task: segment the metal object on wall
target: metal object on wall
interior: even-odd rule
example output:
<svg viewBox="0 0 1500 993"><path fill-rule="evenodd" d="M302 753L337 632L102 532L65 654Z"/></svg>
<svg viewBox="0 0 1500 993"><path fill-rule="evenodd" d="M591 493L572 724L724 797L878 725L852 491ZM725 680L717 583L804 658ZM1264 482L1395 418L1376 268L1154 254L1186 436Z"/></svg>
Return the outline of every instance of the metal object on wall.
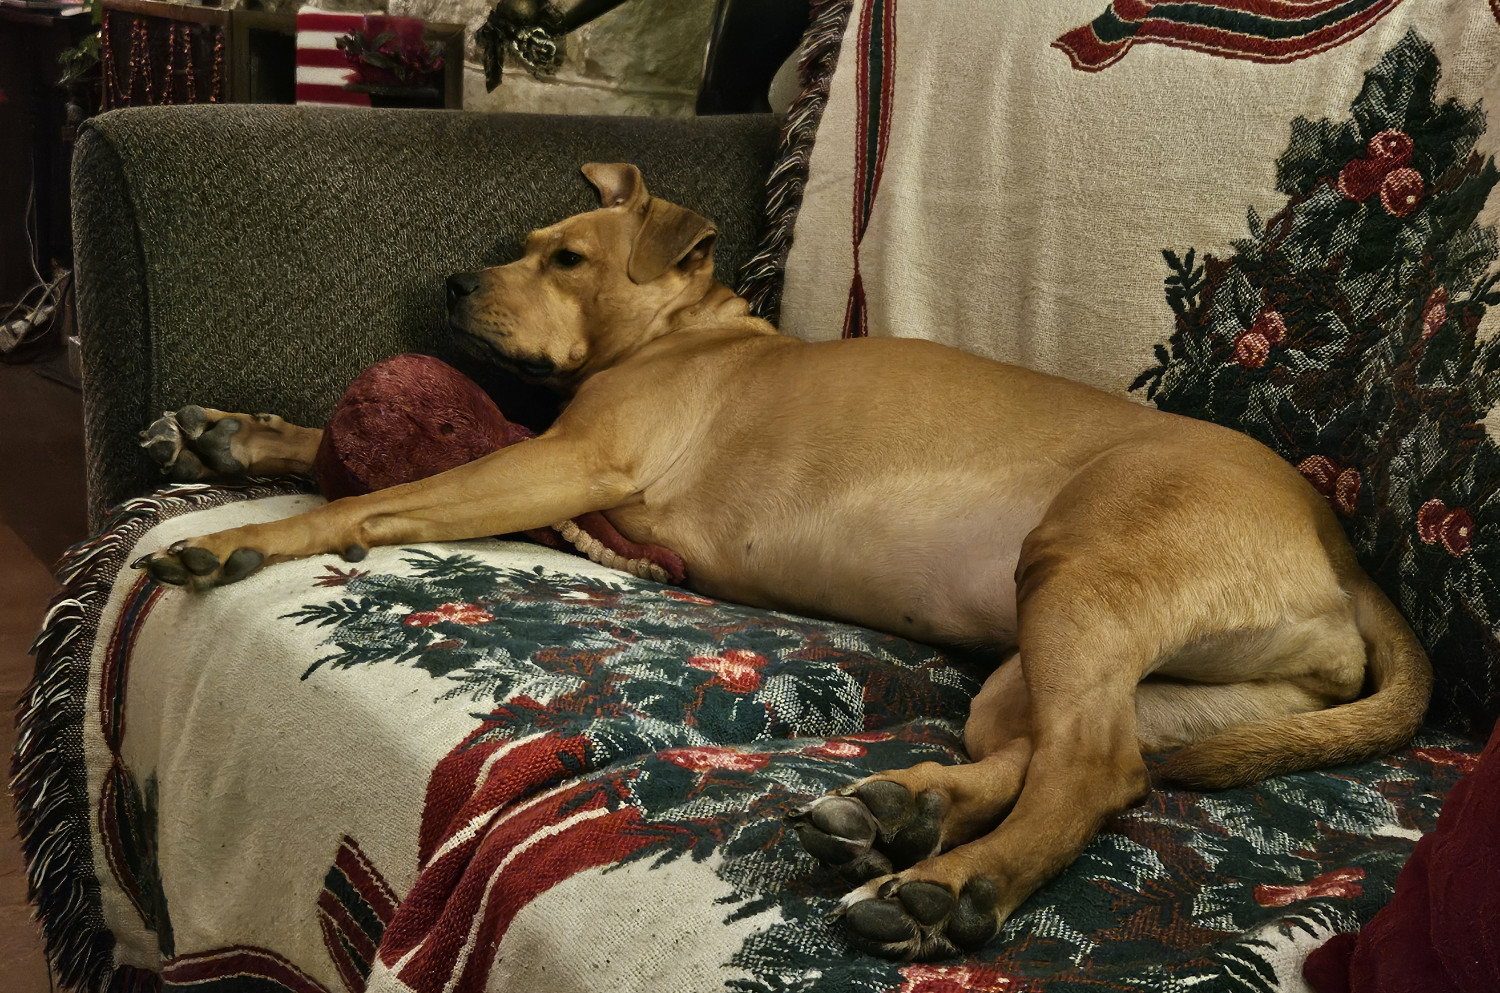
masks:
<svg viewBox="0 0 1500 993"><path fill-rule="evenodd" d="M534 74L552 74L561 66L560 40L562 36L621 5L626 0L500 0L491 10L487 19L475 37L483 59L487 89L492 90L501 83L504 60L507 53Z"/></svg>

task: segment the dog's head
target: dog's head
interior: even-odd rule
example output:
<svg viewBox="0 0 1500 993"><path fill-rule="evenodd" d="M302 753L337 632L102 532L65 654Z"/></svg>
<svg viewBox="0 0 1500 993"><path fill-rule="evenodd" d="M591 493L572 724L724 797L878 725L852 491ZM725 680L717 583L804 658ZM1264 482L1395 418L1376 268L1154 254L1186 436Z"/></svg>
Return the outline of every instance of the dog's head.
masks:
<svg viewBox="0 0 1500 993"><path fill-rule="evenodd" d="M715 285L713 267L714 224L692 211L648 195L638 168L628 164L587 164L582 170L601 195L602 207L530 233L520 260L504 265L448 278L449 324L494 359L531 379L565 387L614 363L671 328L676 314L704 298Z"/></svg>

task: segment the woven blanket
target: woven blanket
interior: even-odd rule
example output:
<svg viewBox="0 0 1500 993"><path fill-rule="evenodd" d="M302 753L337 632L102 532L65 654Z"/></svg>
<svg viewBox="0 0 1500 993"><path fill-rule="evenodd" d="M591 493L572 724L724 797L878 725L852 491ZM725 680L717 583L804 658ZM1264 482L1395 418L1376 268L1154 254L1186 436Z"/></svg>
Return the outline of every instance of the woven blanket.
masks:
<svg viewBox="0 0 1500 993"><path fill-rule="evenodd" d="M806 854L781 819L787 808L863 774L924 761L961 762L960 731L984 665L877 632L722 603L544 549L492 540L375 549L358 565L325 556L282 564L204 596L157 585L124 563L175 538L301 512L321 499L283 486L183 486L125 505L100 536L70 553L61 574L65 587L38 642L38 676L22 705L15 788L32 881L53 960L64 983L88 989L281 993L503 991L1011 991L1301 989L1300 958L1324 936L1357 928L1388 900L1397 873L1478 747L1430 730L1398 756L1217 793L1161 792L1109 823L1072 867L1023 906L983 951L961 962L902 965L854 953L827 914L846 887Z"/></svg>
<svg viewBox="0 0 1500 993"><path fill-rule="evenodd" d="M1163 290L1163 249L1227 255L1287 205L1287 169L1316 167L1320 132L1347 161L1365 150L1344 142L1336 130L1362 92L1367 74L1410 33L1431 48L1447 118L1422 122L1417 160L1401 163L1417 201L1432 197L1448 163L1424 155L1426 142L1448 138L1460 108L1500 106L1500 5L1478 0L1207 0L1195 3L1153 3L1136 0L818 0L804 54L803 91L790 110L787 145L769 191L771 228L743 289L785 333L812 340L861 335L923 337L1123 394L1176 325ZM1417 76L1355 115L1361 125L1402 110ZM1463 152L1491 156L1500 148L1500 129L1485 131L1483 116ZM1486 226L1500 218L1500 196L1472 204ZM1386 170L1367 170L1376 206ZM1371 241L1396 238L1389 225L1360 232Z"/></svg>
<svg viewBox="0 0 1500 993"><path fill-rule="evenodd" d="M1429 723L1483 740L1500 714L1500 228L1500 125L1500 3L1475 0L1205 0L1193 3L1069 0L1044 4L975 0L817 0L768 201L769 228L742 290L786 332L811 340L872 334L923 337L1075 380L1248 433L1298 468L1337 513L1362 565L1413 625L1436 670ZM1243 526L1256 527L1255 507L1245 507Z"/></svg>

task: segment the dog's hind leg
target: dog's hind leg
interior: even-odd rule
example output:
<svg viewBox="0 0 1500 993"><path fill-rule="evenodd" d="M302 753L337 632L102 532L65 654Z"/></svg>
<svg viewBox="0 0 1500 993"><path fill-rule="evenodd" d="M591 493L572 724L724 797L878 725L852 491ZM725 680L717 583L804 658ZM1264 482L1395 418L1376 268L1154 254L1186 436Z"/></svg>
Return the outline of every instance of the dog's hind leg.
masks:
<svg viewBox="0 0 1500 993"><path fill-rule="evenodd" d="M278 415L231 413L192 405L166 413L141 434L143 447L162 472L177 483L261 476L297 475L311 473L323 431L291 424Z"/></svg>
<svg viewBox="0 0 1500 993"><path fill-rule="evenodd" d="M1000 822L1019 794L1031 756L1030 703L1018 654L1013 654L992 673L974 699L965 730L965 745L971 761L957 766L926 762L910 768L881 772L819 798L787 815L808 852L838 870L849 882L857 883L896 871L987 833Z"/></svg>
<svg viewBox="0 0 1500 993"><path fill-rule="evenodd" d="M894 875L871 880L842 898L846 927L852 943L875 954L896 958L934 958L976 949L994 936L1000 924L1035 890L1073 860L1108 818L1139 800L1149 789L1148 774L1137 743L1134 702L1136 684L1155 656L1152 638L1113 619L1137 612L1100 601L1087 578L1065 564L1042 579L1023 584L1019 621L1022 670L1031 701L1029 757L1013 807L995 829Z"/></svg>

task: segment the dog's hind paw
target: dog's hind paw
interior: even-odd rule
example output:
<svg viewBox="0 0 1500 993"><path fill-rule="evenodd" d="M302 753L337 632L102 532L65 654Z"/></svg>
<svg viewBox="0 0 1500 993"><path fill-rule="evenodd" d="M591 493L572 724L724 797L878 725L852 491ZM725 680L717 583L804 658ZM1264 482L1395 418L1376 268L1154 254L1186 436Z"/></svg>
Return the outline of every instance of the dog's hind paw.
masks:
<svg viewBox="0 0 1500 993"><path fill-rule="evenodd" d="M903 785L889 780L872 780L858 783L819 798L787 815L787 821L796 831L805 849L819 860L837 869L846 880L857 883L905 868L936 853L940 845L943 798L930 790L914 795Z"/></svg>
<svg viewBox="0 0 1500 993"><path fill-rule="evenodd" d="M998 932L1000 921L995 883L987 877L977 877L966 883L957 895L947 886L937 882L892 876L868 882L843 898L835 915L843 918L850 943L859 950L884 958L910 961L952 957L979 949Z"/></svg>

